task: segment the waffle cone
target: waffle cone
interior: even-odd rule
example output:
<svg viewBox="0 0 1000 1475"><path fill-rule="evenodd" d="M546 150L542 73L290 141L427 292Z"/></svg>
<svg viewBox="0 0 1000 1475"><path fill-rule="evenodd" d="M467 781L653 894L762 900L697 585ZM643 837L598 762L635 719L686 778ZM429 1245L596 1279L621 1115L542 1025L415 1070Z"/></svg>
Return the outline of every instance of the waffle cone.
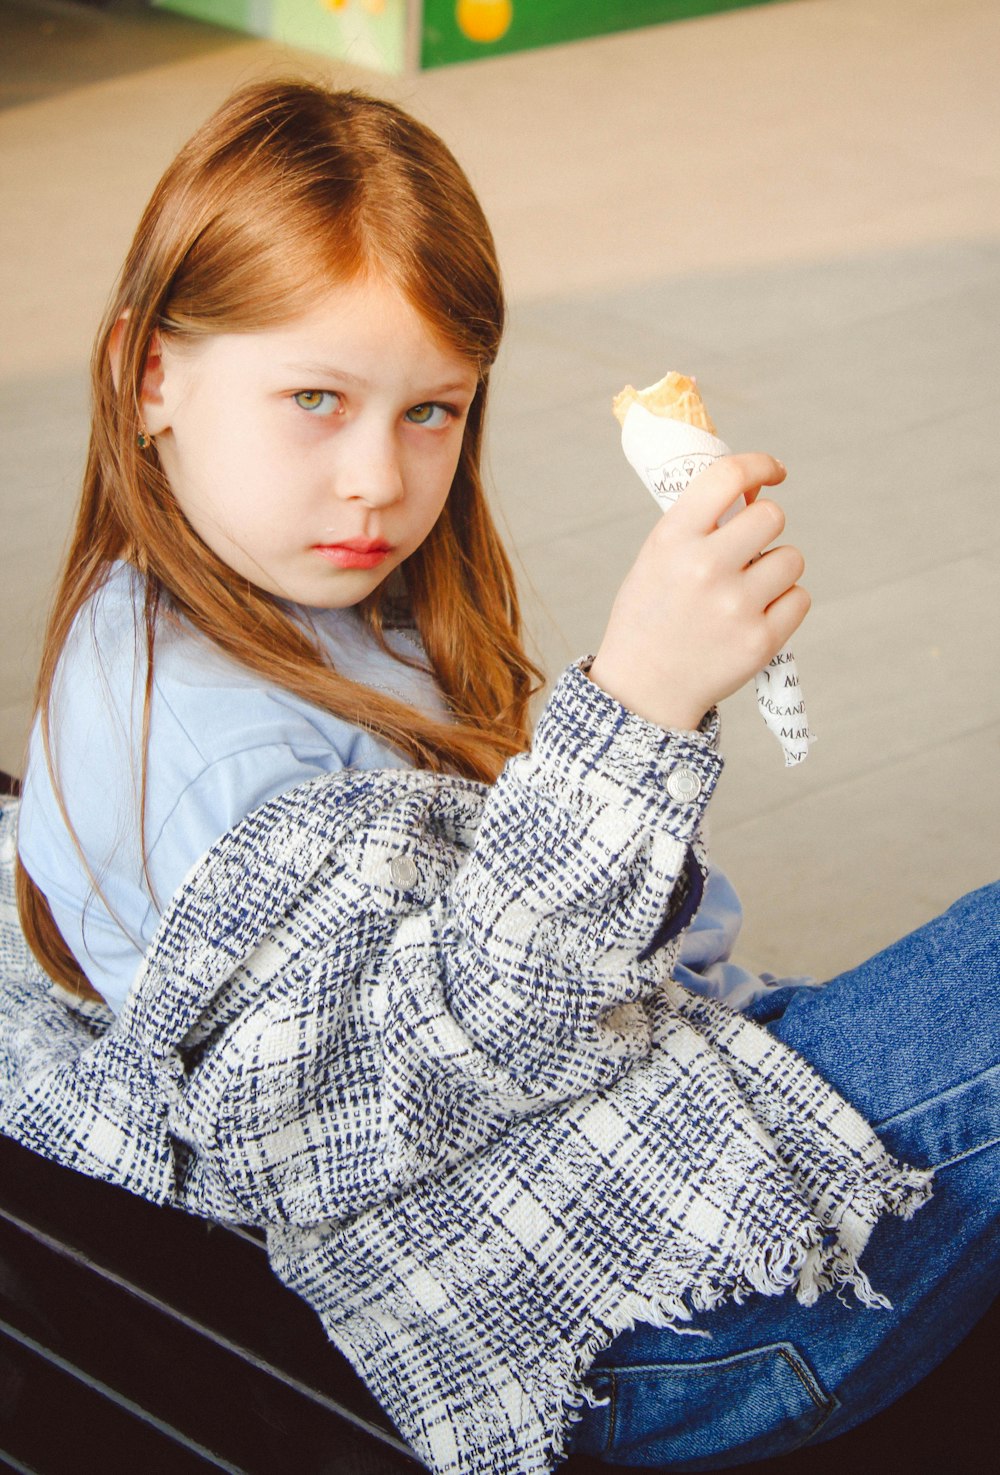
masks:
<svg viewBox="0 0 1000 1475"><path fill-rule="evenodd" d="M638 403L652 414L688 423L714 435L716 430L693 379L672 371L656 384L638 391L631 385L626 386L612 401L612 410L620 424L624 425L625 417L632 403Z"/></svg>

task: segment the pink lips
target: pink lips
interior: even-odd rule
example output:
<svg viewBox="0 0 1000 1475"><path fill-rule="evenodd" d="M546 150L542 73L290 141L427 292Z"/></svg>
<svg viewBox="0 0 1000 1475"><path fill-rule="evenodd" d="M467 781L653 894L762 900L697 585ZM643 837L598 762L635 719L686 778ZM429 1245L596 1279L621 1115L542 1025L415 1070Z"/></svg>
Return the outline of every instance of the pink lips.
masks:
<svg viewBox="0 0 1000 1475"><path fill-rule="evenodd" d="M371 569L376 567L392 553L392 546L382 541L359 538L352 538L333 544L316 544L314 549L323 557L340 568L351 569Z"/></svg>

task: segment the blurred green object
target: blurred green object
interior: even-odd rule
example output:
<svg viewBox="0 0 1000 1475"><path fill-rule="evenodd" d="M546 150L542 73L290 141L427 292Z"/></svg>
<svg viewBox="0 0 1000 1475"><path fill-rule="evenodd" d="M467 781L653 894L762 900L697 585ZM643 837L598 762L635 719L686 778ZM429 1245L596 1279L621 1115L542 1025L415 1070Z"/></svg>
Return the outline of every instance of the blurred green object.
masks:
<svg viewBox="0 0 1000 1475"><path fill-rule="evenodd" d="M424 0L420 65L429 68L483 56L519 51L556 43L770 2L766 0L456 0ZM503 11L510 12L509 24L491 40Z"/></svg>
<svg viewBox="0 0 1000 1475"><path fill-rule="evenodd" d="M408 25L415 0L153 0L158 7L293 46L330 55L360 66L387 73L404 73L417 65L418 57L410 55L415 33Z"/></svg>
<svg viewBox="0 0 1000 1475"><path fill-rule="evenodd" d="M339 58L375 70L397 74L706 14L767 3L772 0L421 0L277 0L154 0L155 5L204 21Z"/></svg>

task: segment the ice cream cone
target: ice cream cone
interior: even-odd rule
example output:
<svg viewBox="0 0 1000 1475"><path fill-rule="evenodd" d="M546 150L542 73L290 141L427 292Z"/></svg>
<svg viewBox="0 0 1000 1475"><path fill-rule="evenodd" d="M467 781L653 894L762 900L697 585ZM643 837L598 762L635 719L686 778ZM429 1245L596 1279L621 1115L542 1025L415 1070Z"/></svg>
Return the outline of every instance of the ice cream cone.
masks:
<svg viewBox="0 0 1000 1475"><path fill-rule="evenodd" d="M684 422L704 430L714 436L716 429L697 388L694 380L671 370L667 375L655 384L639 391L629 384L612 400L612 409L620 424L624 425L625 417L631 405L636 402L655 415Z"/></svg>
<svg viewBox="0 0 1000 1475"><path fill-rule="evenodd" d="M667 514L692 479L721 456L728 454L728 447L719 439L693 379L672 371L659 382L639 392L627 385L612 401L613 412L622 427L622 451L662 510ZM794 656L787 646L773 657L767 668L756 676L755 684L759 713L782 747L786 765L798 764L806 758L813 736L808 725ZM727 516L737 513L735 505Z"/></svg>

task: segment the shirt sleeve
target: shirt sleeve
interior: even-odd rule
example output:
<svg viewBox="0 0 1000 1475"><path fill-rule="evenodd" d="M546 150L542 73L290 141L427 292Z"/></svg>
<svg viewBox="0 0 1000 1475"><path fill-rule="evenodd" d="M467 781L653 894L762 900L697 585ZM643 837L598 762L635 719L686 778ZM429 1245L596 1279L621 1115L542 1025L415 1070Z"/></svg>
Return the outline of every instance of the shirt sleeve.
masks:
<svg viewBox="0 0 1000 1475"><path fill-rule="evenodd" d="M222 836L255 808L280 794L322 774L341 772L346 763L337 749L298 750L286 739L234 751L202 768L185 784L148 847L148 872L153 890L142 926L142 942L149 946L163 909L205 852Z"/></svg>
<svg viewBox="0 0 1000 1475"><path fill-rule="evenodd" d="M722 871L713 866L709 869L700 908L681 939L677 960L673 968L673 979L696 994L722 1001L733 1010L744 1011L752 1004L784 987L816 986L815 980L802 974L783 978L767 972L755 974L731 958L742 926L742 905L732 884Z"/></svg>
<svg viewBox="0 0 1000 1475"><path fill-rule="evenodd" d="M699 888L707 865L700 837L702 819L723 765L717 751L718 721L714 713L700 732L668 732L629 712L573 666L555 688L528 753L509 763L486 804L471 858L452 890L443 952L444 1002L478 1047L522 1089L556 1101L607 1084L650 1048L650 1018L644 1006L668 975L679 945L680 929L663 923L684 899L677 893L694 867Z"/></svg>
<svg viewBox="0 0 1000 1475"><path fill-rule="evenodd" d="M183 634L162 638L152 701L145 789L145 860L140 839L141 744L144 655L135 635L132 605L112 595L75 628L53 697L53 749L61 792L73 831L67 828L35 728L19 828L19 845L25 866L47 897L58 928L91 983L115 1012L120 1013L170 898L202 854L260 803L313 778L350 768L398 768L404 760L370 734L279 689L265 687L209 647Z"/></svg>

